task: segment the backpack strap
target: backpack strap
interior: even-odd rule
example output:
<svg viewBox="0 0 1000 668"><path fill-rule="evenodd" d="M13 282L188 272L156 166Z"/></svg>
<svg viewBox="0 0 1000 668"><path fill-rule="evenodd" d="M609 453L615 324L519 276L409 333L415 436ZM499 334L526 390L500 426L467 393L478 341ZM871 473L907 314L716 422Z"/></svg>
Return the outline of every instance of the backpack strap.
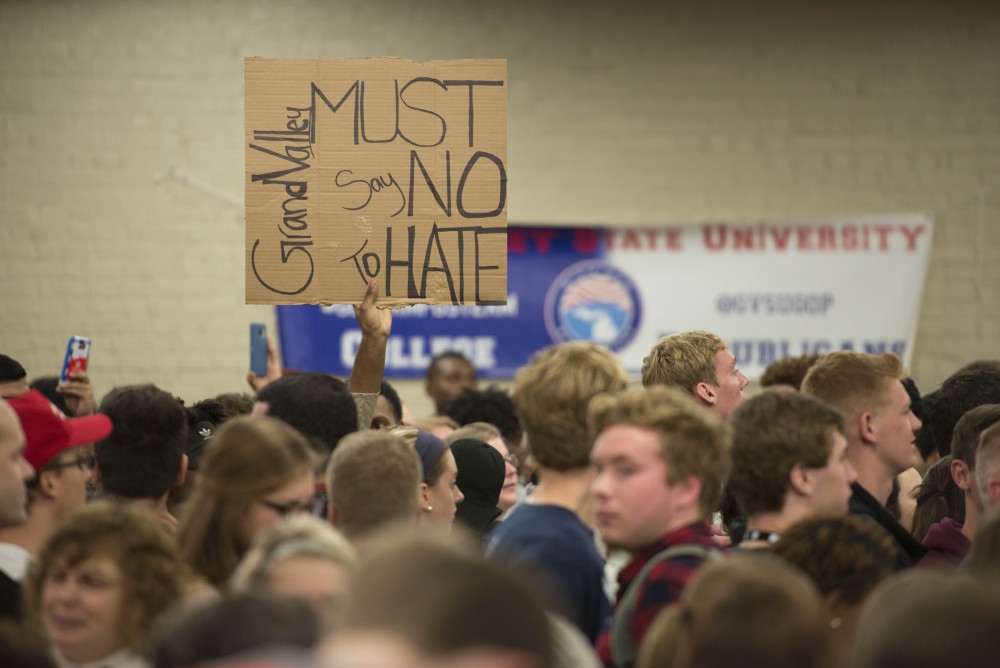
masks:
<svg viewBox="0 0 1000 668"><path fill-rule="evenodd" d="M610 645L612 662L616 667L623 668L633 666L637 659L638 649L634 644L632 631L636 602L651 571L665 560L691 557L706 560L715 560L723 558L723 552L698 544L690 543L665 549L651 557L630 584L613 615L610 637Z"/></svg>

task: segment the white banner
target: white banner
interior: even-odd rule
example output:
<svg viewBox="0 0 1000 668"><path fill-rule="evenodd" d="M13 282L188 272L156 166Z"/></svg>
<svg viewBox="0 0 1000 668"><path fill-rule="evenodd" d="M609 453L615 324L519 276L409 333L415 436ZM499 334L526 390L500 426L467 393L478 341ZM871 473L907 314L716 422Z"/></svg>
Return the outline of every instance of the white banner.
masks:
<svg viewBox="0 0 1000 668"><path fill-rule="evenodd" d="M607 231L605 259L632 277L643 300L643 319L633 340L618 352L631 370L637 371L653 343L666 334L693 329L709 330L725 339L748 377L758 377L770 362L784 357L843 349L874 353L892 351L910 364L932 239L933 221L923 215L898 215L803 222L717 223L672 228Z"/></svg>

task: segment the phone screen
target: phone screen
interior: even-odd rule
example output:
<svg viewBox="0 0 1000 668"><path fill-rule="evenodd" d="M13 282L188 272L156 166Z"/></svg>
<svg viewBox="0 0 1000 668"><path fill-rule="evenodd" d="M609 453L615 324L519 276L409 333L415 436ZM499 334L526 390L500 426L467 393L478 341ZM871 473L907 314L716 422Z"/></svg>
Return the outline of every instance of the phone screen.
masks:
<svg viewBox="0 0 1000 668"><path fill-rule="evenodd" d="M87 371L91 342L89 338L80 336L72 336L69 340L62 370L60 376L60 384L66 383L71 373L83 372Z"/></svg>
<svg viewBox="0 0 1000 668"><path fill-rule="evenodd" d="M266 326L262 323L251 323L250 328L250 370L259 377L267 376L267 339Z"/></svg>

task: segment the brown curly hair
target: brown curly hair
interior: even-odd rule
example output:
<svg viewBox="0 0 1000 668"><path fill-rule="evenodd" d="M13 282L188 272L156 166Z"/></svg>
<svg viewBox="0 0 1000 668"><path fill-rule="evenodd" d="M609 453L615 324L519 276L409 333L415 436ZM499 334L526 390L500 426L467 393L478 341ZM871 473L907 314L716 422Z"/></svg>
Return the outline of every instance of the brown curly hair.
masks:
<svg viewBox="0 0 1000 668"><path fill-rule="evenodd" d="M801 387L802 382L807 372L822 357L818 352L804 355L783 358L775 361L768 365L759 380L761 387L768 387L779 384L792 386L798 391Z"/></svg>
<svg viewBox="0 0 1000 668"><path fill-rule="evenodd" d="M122 606L118 623L121 635L129 649L139 652L144 637L156 618L181 599L185 571L174 543L165 533L151 512L140 506L126 501L96 500L74 511L65 518L48 541L29 572L24 598L26 618L33 627L41 628L41 597L48 577L58 562L71 568L93 557L108 558L121 570Z"/></svg>
<svg viewBox="0 0 1000 668"><path fill-rule="evenodd" d="M797 523L784 532L781 538L770 550L808 574L825 597L836 591L845 603L856 605L861 603L876 586L893 572L896 555L894 542L890 535L873 523L855 516L818 515Z"/></svg>

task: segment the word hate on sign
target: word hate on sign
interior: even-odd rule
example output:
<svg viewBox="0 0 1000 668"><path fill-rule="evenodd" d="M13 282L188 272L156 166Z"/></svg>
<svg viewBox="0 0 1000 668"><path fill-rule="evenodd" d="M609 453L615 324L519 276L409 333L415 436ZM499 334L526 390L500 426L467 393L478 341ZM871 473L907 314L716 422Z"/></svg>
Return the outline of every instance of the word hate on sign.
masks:
<svg viewBox="0 0 1000 668"><path fill-rule="evenodd" d="M506 61L473 60L418 63L398 59L304 60L249 58L245 60L246 120L246 302L267 304L358 303L370 278L380 281L382 305L416 304L499 305L507 302L507 174Z"/></svg>

